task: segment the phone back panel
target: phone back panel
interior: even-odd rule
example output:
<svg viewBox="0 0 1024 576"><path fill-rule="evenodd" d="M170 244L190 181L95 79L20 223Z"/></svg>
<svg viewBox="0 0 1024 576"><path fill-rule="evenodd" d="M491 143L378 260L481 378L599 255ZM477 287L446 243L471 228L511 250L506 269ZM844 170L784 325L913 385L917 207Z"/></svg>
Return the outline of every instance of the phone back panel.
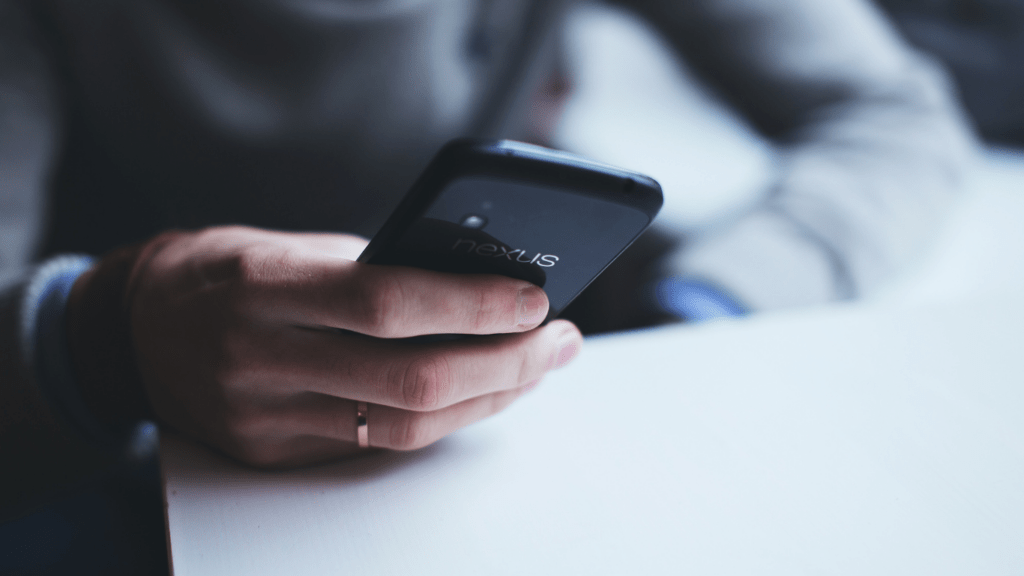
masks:
<svg viewBox="0 0 1024 576"><path fill-rule="evenodd" d="M536 147L503 141L495 144L464 143L477 148L452 158L450 149L443 150L381 232L359 259L367 263L411 266L453 273L493 273L526 280L544 288L550 303L549 318L558 314L649 226L661 203L660 187L647 177L595 164L564 154L523 157L524 151L536 154ZM508 145L516 144L518 154L508 154Z"/></svg>

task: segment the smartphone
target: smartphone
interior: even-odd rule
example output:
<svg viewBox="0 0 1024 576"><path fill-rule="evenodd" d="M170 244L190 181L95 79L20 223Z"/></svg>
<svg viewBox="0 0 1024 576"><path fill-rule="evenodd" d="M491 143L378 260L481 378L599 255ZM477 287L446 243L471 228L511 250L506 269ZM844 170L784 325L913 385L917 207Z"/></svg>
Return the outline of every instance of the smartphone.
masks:
<svg viewBox="0 0 1024 576"><path fill-rule="evenodd" d="M649 226L664 203L660 185L648 176L594 162L568 153L513 141L455 140L442 148L357 260L372 264L413 266L442 272L499 274L531 282L544 289L549 299L548 321L556 316Z"/></svg>

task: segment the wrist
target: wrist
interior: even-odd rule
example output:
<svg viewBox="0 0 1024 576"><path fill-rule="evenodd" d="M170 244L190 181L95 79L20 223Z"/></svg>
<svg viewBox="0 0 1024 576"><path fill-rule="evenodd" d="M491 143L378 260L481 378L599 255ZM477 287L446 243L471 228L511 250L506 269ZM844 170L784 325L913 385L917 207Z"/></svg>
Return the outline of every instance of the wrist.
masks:
<svg viewBox="0 0 1024 576"><path fill-rule="evenodd" d="M107 255L95 266L81 275L75 282L69 294L65 319L69 355L78 389L85 406L109 435L117 439L126 438L140 421L152 416L135 360L134 348L131 341L130 316L127 297L131 275L143 245L136 245L116 250Z"/></svg>
<svg viewBox="0 0 1024 576"><path fill-rule="evenodd" d="M83 403L111 434L118 438L126 438L142 420L152 420L154 416L138 365L131 326L132 298L136 278L148 261L166 245L182 236L183 232L167 232L149 241L117 249L108 254L95 266L81 275L75 282L68 297L66 318L67 340L71 362Z"/></svg>

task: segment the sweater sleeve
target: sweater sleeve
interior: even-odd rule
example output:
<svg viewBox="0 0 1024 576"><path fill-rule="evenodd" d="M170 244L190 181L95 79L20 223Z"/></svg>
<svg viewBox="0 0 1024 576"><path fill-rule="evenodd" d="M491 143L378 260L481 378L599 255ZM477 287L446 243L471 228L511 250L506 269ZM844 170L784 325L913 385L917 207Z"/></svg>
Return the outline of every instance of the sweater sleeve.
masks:
<svg viewBox="0 0 1024 576"><path fill-rule="evenodd" d="M720 287L753 311L857 297L880 285L919 253L943 217L958 187L974 141L955 102L953 91L943 72L928 59L907 47L871 3L861 0L693 0L684 2L633 0L628 3L651 19L706 81L776 143L784 162L765 202L729 224L692 242L669 261L668 274Z"/></svg>

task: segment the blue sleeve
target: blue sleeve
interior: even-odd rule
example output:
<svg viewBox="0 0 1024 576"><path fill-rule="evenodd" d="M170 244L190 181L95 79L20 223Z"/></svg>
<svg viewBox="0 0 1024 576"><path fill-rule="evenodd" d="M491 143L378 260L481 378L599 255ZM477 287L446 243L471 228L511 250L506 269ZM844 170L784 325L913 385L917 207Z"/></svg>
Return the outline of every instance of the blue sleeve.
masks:
<svg viewBox="0 0 1024 576"><path fill-rule="evenodd" d="M25 345L26 361L32 368L41 391L55 411L91 442L100 445L113 445L115 441L89 412L77 388L68 348L65 316L67 301L74 283L94 262L88 256L62 256L47 261L39 268L26 291L23 306L22 340Z"/></svg>
<svg viewBox="0 0 1024 576"><path fill-rule="evenodd" d="M69 350L66 328L66 310L68 298L75 281L94 264L93 259L87 256L69 256L51 259L39 268L25 293L22 337L27 353L26 362L31 365L41 392L55 411L92 445L105 447L118 453L127 449L130 456L141 457L154 449L156 444L156 426L149 422L143 422L132 431L130 438L116 438L90 411L80 393L75 377Z"/></svg>
<svg viewBox="0 0 1024 576"><path fill-rule="evenodd" d="M670 277L658 281L654 287L654 297L659 307L666 312L692 322L704 321L716 318L741 316L747 314L747 309L725 291L706 282L678 277Z"/></svg>

